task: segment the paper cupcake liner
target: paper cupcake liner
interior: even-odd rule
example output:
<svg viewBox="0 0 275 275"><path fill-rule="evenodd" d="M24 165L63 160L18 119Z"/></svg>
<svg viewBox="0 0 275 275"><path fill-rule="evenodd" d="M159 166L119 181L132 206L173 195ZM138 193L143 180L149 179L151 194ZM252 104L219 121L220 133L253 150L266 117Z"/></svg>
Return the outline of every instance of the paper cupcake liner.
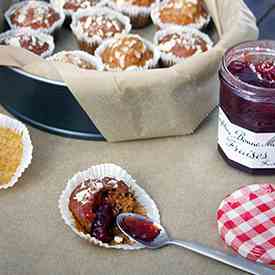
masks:
<svg viewBox="0 0 275 275"><path fill-rule="evenodd" d="M70 17L72 17L75 13L89 8L98 7L102 5L102 1L98 1L98 3L96 5L85 8L80 8L76 11L68 10L63 8L64 5L66 1L64 0L50 0L50 3L55 6L57 6L61 9L62 9L65 15L65 16Z"/></svg>
<svg viewBox="0 0 275 275"><path fill-rule="evenodd" d="M51 56L54 51L55 47L54 41L52 36L43 32L29 29L19 28L21 29L15 29L7 31L1 34L0 35L0 43L6 39L8 38L15 37L19 36L19 35L23 34L31 36L37 37L43 42L44 42L48 43L49 47L49 49L41 54L40 56L44 58Z"/></svg>
<svg viewBox="0 0 275 275"><path fill-rule="evenodd" d="M144 66L141 67L133 66L127 68L123 71L138 71L155 68L159 65L158 64L160 57L160 52L158 48L154 46L151 42L143 38L138 35L132 34L130 34L127 36L136 37L139 39L145 44L147 48L153 52L153 58L147 61ZM123 37L123 35L118 35L114 38L112 38L105 41L97 48L95 52L95 56L101 59L102 62L105 69L106 70L115 72L122 71L124 70L119 69L109 68L108 65L104 64L101 57L102 52L111 44L117 41L118 38Z"/></svg>
<svg viewBox="0 0 275 275"><path fill-rule="evenodd" d="M0 115L0 128L6 128L10 129L14 131L22 136L23 152L21 161L14 174L8 183L0 185L0 189L6 189L15 185L18 180L22 175L25 170L27 169L31 162L32 158L33 147L32 144L28 129L27 129L25 125L17 120L11 118L5 115L1 114Z"/></svg>
<svg viewBox="0 0 275 275"><path fill-rule="evenodd" d="M35 30L40 31L52 34L53 33L58 29L61 28L65 19L65 15L62 9L61 9L46 2L41 1L27 0L15 4L10 7L5 13L5 18L10 28L15 29L21 29L23 28L13 25L13 24L10 19L10 17L17 8L20 8L25 5L29 2L37 2L39 5L44 6L51 7L58 13L60 17L51 27L46 29L42 28L37 29ZM25 29L34 30L30 27L22 27Z"/></svg>
<svg viewBox="0 0 275 275"><path fill-rule="evenodd" d="M169 27L178 26L186 26L191 27L197 29L202 29L208 25L211 19L210 15L209 14L206 18L201 16L198 22L186 25L180 25L173 23L163 23L160 18L159 15L160 8L167 3L168 0L165 0L160 3L157 3L152 6L151 12L151 16L153 23L161 29L164 29Z"/></svg>
<svg viewBox="0 0 275 275"><path fill-rule="evenodd" d="M159 44L159 40L163 37L170 34L177 33L177 34L182 33L190 33L200 37L206 42L208 49L208 50L213 46L213 42L208 35L192 27L186 26L174 26L166 29L161 30L155 33L154 39L154 43L158 48ZM186 58L177 56L172 53L166 53L162 51L159 49L161 56L161 62L166 66L170 66L181 63L182 62L188 58L201 53L195 53L195 54L191 56Z"/></svg>
<svg viewBox="0 0 275 275"><path fill-rule="evenodd" d="M159 211L155 203L152 199L146 192L146 191L136 184L136 182L128 172L115 164L102 164L94 166L85 171L80 172L76 174L68 181L65 189L62 193L59 200L59 207L62 217L65 222L71 229L74 232L81 238L86 240L95 245L107 248L112 248L128 250L134 250L144 248L144 246L140 244L135 242L132 244L125 244L111 245L104 243L100 241L88 234L81 232L77 229L75 224L75 220L69 208L69 202L70 196L74 189L82 182L89 179L98 179L106 177L111 177L120 180L124 181L134 195L138 202L145 208L147 216L157 223L160 223L160 218Z"/></svg>
<svg viewBox="0 0 275 275"><path fill-rule="evenodd" d="M50 61L62 62L62 59L64 55L69 54L77 55L79 57L89 62L94 65L95 65L97 71L103 71L104 67L100 59L86 52L82 51L75 50L73 51L63 51L59 52L48 58L46 59ZM81 67L80 69L82 69Z"/></svg>
<svg viewBox="0 0 275 275"><path fill-rule="evenodd" d="M122 32L122 34L126 34L130 32L131 28L130 19L122 14L112 10L106 7L93 7L95 8L85 9L87 10L82 10L74 14L72 18L71 28L80 45L80 46L83 50L87 50L91 53L93 53L94 49L98 47L102 42L106 40L107 39L103 39L98 36L89 37L88 35L84 33L82 29L78 24L78 20L80 17L87 16L97 16L106 15L110 17L111 18L118 19L125 27L125 28ZM91 48L91 50L88 49Z"/></svg>

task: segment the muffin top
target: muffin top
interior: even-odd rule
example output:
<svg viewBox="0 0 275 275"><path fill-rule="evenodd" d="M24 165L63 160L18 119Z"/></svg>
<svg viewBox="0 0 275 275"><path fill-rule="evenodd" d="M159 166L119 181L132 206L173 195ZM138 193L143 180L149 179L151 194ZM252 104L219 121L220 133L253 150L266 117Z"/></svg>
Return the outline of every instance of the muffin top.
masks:
<svg viewBox="0 0 275 275"><path fill-rule="evenodd" d="M159 18L162 23L167 23L179 25L186 25L197 24L201 25L201 22L207 20L208 14L204 6L203 0L167 0L161 7L159 11Z"/></svg>
<svg viewBox="0 0 275 275"><path fill-rule="evenodd" d="M49 35L42 33L38 31L31 31L11 30L13 31L8 31L0 35L0 44L23 48L43 57L49 56L52 52L54 49L54 45L53 38Z"/></svg>
<svg viewBox="0 0 275 275"><path fill-rule="evenodd" d="M109 38L114 36L115 34L120 33L122 32L125 27L119 20L115 18L111 18L110 16L106 15L102 15L98 16L84 16L79 19L79 23L84 34L85 34L90 37L97 36L103 39Z"/></svg>
<svg viewBox="0 0 275 275"><path fill-rule="evenodd" d="M99 64L101 62L98 60L93 56L85 52L79 51L62 51L50 57L49 60L53 61L57 61L60 62L74 65L82 69L92 70L96 70L100 68Z"/></svg>
<svg viewBox="0 0 275 275"><path fill-rule="evenodd" d="M113 0L114 2L115 3L120 6L127 5L134 5L144 7L148 7L156 1L154 0Z"/></svg>
<svg viewBox="0 0 275 275"><path fill-rule="evenodd" d="M106 46L100 54L102 61L106 68L112 70L112 69L125 70L130 67L144 67L148 61L152 60L154 55L153 51L146 45L142 39L135 35L129 35L125 36L121 36L107 44Z"/></svg>
<svg viewBox="0 0 275 275"><path fill-rule="evenodd" d="M97 5L100 1L101 0L65 0L63 7L64 10L69 12L71 13L76 12L80 9L84 9L92 7Z"/></svg>
<svg viewBox="0 0 275 275"><path fill-rule="evenodd" d="M198 31L196 32L186 30L188 31L180 31L182 32L177 31L164 35L158 39L158 46L161 52L168 54L172 53L171 54L177 57L182 58L186 58L198 53L201 53L206 51L211 47L212 43L208 37Z"/></svg>
<svg viewBox="0 0 275 275"><path fill-rule="evenodd" d="M49 29L61 18L59 13L49 4L45 2L37 1L27 1L18 4L11 12L9 17L12 25L17 28L27 27L35 30L38 29Z"/></svg>
<svg viewBox="0 0 275 275"><path fill-rule="evenodd" d="M81 10L73 16L71 27L75 36L81 41L85 41L91 43L95 42L100 44L104 40L111 38L118 34L123 33L127 33L131 30L130 20L129 18L118 12L112 10L106 7L96 7L85 10Z"/></svg>

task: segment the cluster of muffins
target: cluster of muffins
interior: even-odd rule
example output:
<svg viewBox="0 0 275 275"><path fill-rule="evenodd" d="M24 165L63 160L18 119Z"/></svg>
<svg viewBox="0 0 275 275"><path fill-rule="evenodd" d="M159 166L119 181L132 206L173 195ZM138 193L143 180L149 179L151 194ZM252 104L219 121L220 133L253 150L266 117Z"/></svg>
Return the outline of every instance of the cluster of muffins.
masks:
<svg viewBox="0 0 275 275"><path fill-rule="evenodd" d="M208 50L213 44L209 36L201 31L209 22L210 18L203 0L85 0L51 0L50 3L31 0L20 2L11 6L5 15L7 21L12 30L0 35L0 44L21 47L50 60L73 64L81 69L113 71L138 70L150 69L160 67L167 67L180 63L189 57ZM74 36L78 43L80 51L60 52L52 56L55 47L53 35L64 23L66 17L71 21L70 27ZM131 33L131 30L148 26L152 21L157 29L153 43L137 35Z"/></svg>

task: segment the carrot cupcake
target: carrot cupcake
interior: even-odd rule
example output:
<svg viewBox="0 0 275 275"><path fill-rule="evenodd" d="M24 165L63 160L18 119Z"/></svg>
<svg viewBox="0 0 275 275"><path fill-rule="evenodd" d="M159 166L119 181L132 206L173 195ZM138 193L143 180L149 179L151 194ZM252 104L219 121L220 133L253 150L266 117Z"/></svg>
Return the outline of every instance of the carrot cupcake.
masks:
<svg viewBox="0 0 275 275"><path fill-rule="evenodd" d="M209 23L210 17L208 13L203 0L165 0L152 8L151 15L153 22L158 28L163 29L172 26L187 26L196 28L201 29Z"/></svg>
<svg viewBox="0 0 275 275"><path fill-rule="evenodd" d="M81 69L102 71L103 70L103 66L100 60L94 56L87 53L88 52L80 51L61 51L52 56L48 58L48 60L53 61L70 64L74 65Z"/></svg>
<svg viewBox="0 0 275 275"><path fill-rule="evenodd" d="M154 4L158 2L158 0L111 0L106 3L110 6L110 7L128 16L129 16L133 28L143 28L147 26L151 23L150 12L151 14L151 9L153 5Z"/></svg>
<svg viewBox="0 0 275 275"><path fill-rule="evenodd" d="M103 164L94 166L87 170L76 174L68 183L59 200L59 207L63 218L66 224L77 234L82 238L87 240L94 244L104 247L109 248L136 249L144 247L143 246L130 240L120 232L116 224L116 216L122 213L131 212L149 217L158 223L159 219L159 213L155 204L145 191L136 184L134 179L123 169L113 164Z"/></svg>
<svg viewBox="0 0 275 275"><path fill-rule="evenodd" d="M50 56L53 52L55 47L54 43L53 38L52 36L47 34L40 31L39 31L17 29L15 30L11 30L4 33L0 34L0 45L6 45L23 48L36 54L42 57L46 57Z"/></svg>
<svg viewBox="0 0 275 275"><path fill-rule="evenodd" d="M128 35L121 35L114 38L106 41L96 50L95 55L102 60L105 70L110 71L125 71L123 70L132 71L141 70L155 68L157 67L160 56L159 50L151 43L137 35L130 34Z"/></svg>
<svg viewBox="0 0 275 275"><path fill-rule="evenodd" d="M31 162L33 149L28 130L25 125L18 121L2 114L0 114L0 189L11 187L18 181L22 174Z"/></svg>
<svg viewBox="0 0 275 275"><path fill-rule="evenodd" d="M97 47L105 40L113 37L118 34L125 33L129 33L131 29L130 21L128 17L125 16L106 7L99 8L93 8L85 10L79 12L74 15L72 21L71 28L78 42L80 49L88 52L93 54Z"/></svg>
<svg viewBox="0 0 275 275"><path fill-rule="evenodd" d="M168 67L182 62L186 59L192 56L200 53L205 52L210 49L213 45L213 43L209 36L196 29L189 27L185 27L175 26L159 31L155 34L154 41L160 51L161 55L161 62L164 67Z"/></svg>
<svg viewBox="0 0 275 275"><path fill-rule="evenodd" d="M40 1L35 1L26 1L20 2L11 6L9 10L5 13L5 17L10 27L15 29L20 28L26 28L34 30L39 30L50 33L53 33L56 29L61 27L64 21L65 17L63 11L58 9L50 4L46 2Z"/></svg>

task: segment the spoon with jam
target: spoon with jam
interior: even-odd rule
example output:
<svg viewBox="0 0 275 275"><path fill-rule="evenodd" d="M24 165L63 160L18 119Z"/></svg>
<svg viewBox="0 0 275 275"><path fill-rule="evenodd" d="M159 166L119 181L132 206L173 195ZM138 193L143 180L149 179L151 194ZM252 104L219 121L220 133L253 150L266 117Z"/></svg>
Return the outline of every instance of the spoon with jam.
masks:
<svg viewBox="0 0 275 275"><path fill-rule="evenodd" d="M200 244L193 242L178 240L174 240L170 238L166 230L159 224L157 224L147 217L140 215L132 213L122 213L116 217L116 222L120 230L127 236L131 239L141 244L150 249L155 249L163 247L169 245L175 245L192 251L215 260L220 262L231 266L246 272L257 275L274 275L274 270L270 269L259 263L255 263L244 258L240 256L229 255L225 253Z"/></svg>

